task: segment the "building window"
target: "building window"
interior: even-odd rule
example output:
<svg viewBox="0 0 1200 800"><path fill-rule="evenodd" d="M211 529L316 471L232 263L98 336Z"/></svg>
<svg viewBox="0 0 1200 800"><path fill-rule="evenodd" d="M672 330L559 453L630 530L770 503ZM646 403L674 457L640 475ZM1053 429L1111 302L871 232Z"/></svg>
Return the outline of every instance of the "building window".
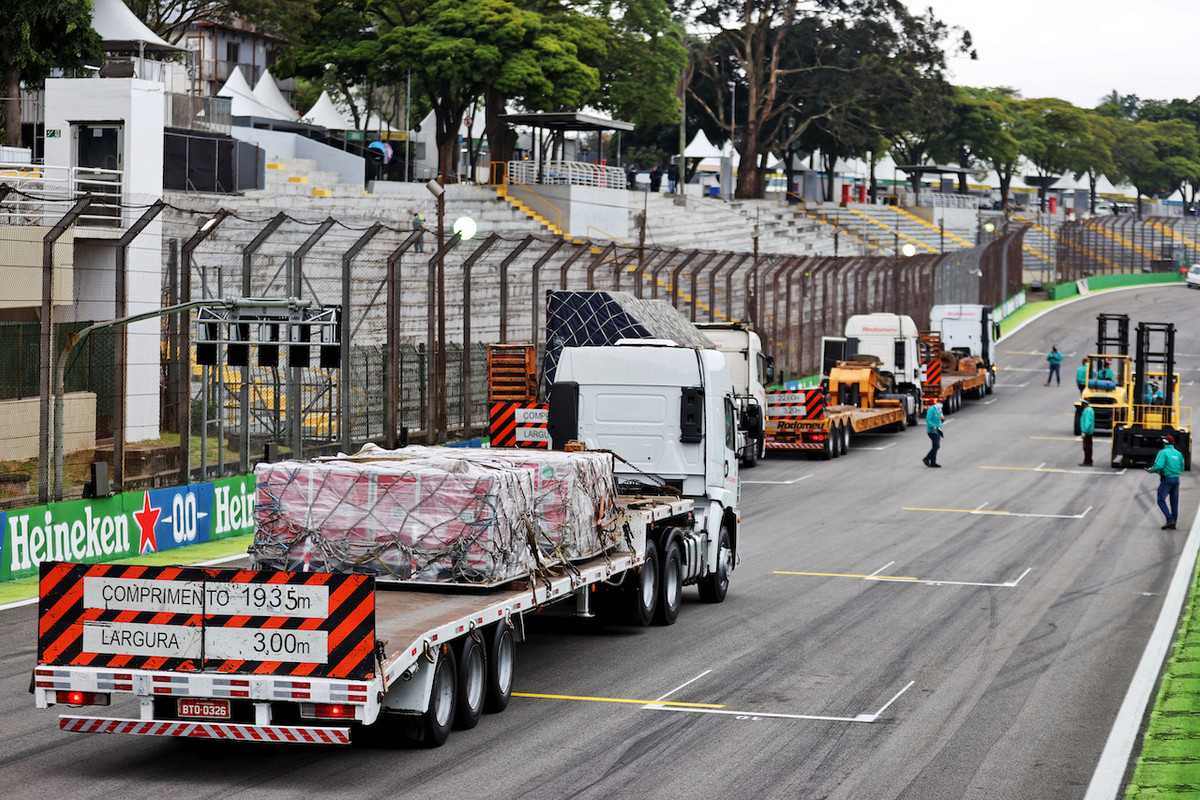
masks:
<svg viewBox="0 0 1200 800"><path fill-rule="evenodd" d="M240 63L240 44L236 42L226 42L226 61L232 63Z"/></svg>

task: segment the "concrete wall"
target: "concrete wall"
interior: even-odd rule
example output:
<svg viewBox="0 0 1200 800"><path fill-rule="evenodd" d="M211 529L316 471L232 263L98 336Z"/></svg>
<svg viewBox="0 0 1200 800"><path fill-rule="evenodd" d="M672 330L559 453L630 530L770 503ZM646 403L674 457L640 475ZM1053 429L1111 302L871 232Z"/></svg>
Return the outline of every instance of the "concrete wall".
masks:
<svg viewBox="0 0 1200 800"><path fill-rule="evenodd" d="M5 288L0 294L0 309L37 308L41 307L43 240L50 229L42 226L5 226L0 246L0 284ZM74 267L74 233L69 229L56 243L54 251L53 301L56 306L73 304L72 279Z"/></svg>
<svg viewBox="0 0 1200 800"><path fill-rule="evenodd" d="M293 133L238 126L234 126L231 132L234 138L256 144L263 149L268 159L283 159L300 158L316 160L318 170L337 173L342 183L363 185L365 173L365 160L360 157Z"/></svg>
<svg viewBox="0 0 1200 800"><path fill-rule="evenodd" d="M104 122L123 124L123 147L121 152L122 198L130 206L147 204L162 197L165 95L163 84L139 79L50 79L46 85L45 117L47 130L61 130L61 137L46 139L45 156L47 166L77 166L72 125ZM61 310L58 321L98 321L115 317L115 238L142 215L144 208L126 207L122 227L93 228L81 223L75 230L75 263L87 265L88 269L76 269L73 294L75 306ZM160 368L160 320L151 319L128 326L126 441L138 441L159 436ZM162 223L160 214L139 235L127 250L126 316L142 313L162 307Z"/></svg>
<svg viewBox="0 0 1200 800"><path fill-rule="evenodd" d="M27 398L25 399L0 401L0 430L11 432L4 438L6 459L17 461L32 459L39 457L39 398ZM64 454L95 449L96 395L92 393L69 393L64 396L64 431L63 442Z"/></svg>
<svg viewBox="0 0 1200 800"><path fill-rule="evenodd" d="M551 216L543 213L543 207L548 204L561 213L562 229L571 236L593 239L627 239L629 235L629 203L630 193L622 187L612 189L587 186L539 185L530 188L543 202L529 205L557 224L557 215ZM519 187L509 187L514 194L520 197Z"/></svg>

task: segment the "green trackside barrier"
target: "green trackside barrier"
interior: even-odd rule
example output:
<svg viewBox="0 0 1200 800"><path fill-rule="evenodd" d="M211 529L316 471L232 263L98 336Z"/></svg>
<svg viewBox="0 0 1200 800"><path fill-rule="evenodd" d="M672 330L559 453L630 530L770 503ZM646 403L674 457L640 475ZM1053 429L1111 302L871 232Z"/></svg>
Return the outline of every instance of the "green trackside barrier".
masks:
<svg viewBox="0 0 1200 800"><path fill-rule="evenodd" d="M42 561L66 561L80 563L98 563L152 554L254 533L255 482L253 474L184 486L125 493L109 497L56 503L0 512L0 529L4 530L0 546L0 582L36 576Z"/></svg>
<svg viewBox="0 0 1200 800"><path fill-rule="evenodd" d="M1183 281L1184 277L1181 273L1175 272L1149 273L1093 276L1082 281L1089 291L1096 291L1125 286L1162 283L1177 283ZM1050 298L1055 301L1065 299L1080 293L1080 281L1059 284L1049 289Z"/></svg>

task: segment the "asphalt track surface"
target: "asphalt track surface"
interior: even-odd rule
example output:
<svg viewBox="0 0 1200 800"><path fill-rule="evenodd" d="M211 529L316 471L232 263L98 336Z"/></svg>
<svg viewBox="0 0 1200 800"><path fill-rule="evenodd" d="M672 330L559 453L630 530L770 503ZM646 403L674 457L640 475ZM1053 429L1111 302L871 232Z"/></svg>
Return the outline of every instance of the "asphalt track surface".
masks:
<svg viewBox="0 0 1200 800"><path fill-rule="evenodd" d="M60 733L54 711L37 711L27 690L35 655L36 611L29 606L0 611L0 769L6 798L434 797L517 798L856 798L1059 800L1083 797L1154 626L1195 514L1195 473L1184 474L1179 531L1161 531L1153 475L1107 468L1107 440L1097 438L1097 467L1078 468L1082 448L1071 434L1074 365L1094 345L1097 312L1126 312L1135 321L1175 321L1185 403L1200 395L1193 383L1200 369L1200 327L1193 323L1200 296L1176 285L1098 295L1060 308L1024 327L1000 344L997 391L948 418L939 471L920 464L929 442L922 430L862 437L847 456L827 463L774 456L744 473L742 557L723 605L700 604L691 588L674 627L637 629L550 615L533 618L517 654L516 696L508 708L432 750L397 742L386 732L363 732L351 748L307 748ZM1045 388L1045 353L1055 343L1066 354L1064 386Z"/></svg>

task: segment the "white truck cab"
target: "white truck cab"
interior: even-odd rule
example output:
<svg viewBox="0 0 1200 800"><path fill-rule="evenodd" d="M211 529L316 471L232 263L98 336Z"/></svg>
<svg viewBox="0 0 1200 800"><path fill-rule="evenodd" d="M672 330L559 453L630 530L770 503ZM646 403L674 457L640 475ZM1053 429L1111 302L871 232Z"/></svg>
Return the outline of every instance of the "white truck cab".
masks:
<svg viewBox="0 0 1200 800"><path fill-rule="evenodd" d="M573 438L584 442L589 449L611 450L618 458L615 468L618 483L643 483L650 494L665 484L696 503L697 513L718 521L727 513L736 514L740 498L735 395L726 359L717 351L639 340L606 347L567 347L562 350L550 396L549 429L554 449L560 449ZM697 522L715 533L715 526Z"/></svg>

